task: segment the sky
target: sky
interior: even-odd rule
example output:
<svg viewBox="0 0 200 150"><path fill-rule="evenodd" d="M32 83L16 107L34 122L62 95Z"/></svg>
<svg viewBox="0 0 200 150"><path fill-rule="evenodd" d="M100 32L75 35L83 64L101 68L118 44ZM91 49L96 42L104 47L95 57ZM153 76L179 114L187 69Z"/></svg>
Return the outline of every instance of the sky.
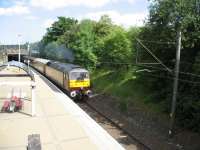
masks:
<svg viewBox="0 0 200 150"><path fill-rule="evenodd" d="M0 44L18 44L19 42L22 44L26 42L36 42L41 40L43 36L46 32L46 28L50 27L53 22L56 21L58 16L73 17L79 20L86 19L84 18L91 19L98 21L100 17L105 14L109 15L112 20L115 24L124 26L126 28L133 26L141 26L144 24L144 20L148 17L148 0L0 0Z"/></svg>

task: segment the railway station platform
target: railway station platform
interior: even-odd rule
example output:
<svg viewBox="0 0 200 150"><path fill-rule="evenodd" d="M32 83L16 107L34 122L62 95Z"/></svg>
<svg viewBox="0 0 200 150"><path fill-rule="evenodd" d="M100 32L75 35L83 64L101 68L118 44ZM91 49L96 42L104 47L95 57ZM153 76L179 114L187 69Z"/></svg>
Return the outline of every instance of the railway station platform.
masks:
<svg viewBox="0 0 200 150"><path fill-rule="evenodd" d="M35 92L35 100L36 104L35 106L36 112L35 116L31 116L32 109L30 99L30 91L29 87L21 86L19 90L17 87L9 87L9 85L0 86L0 97L1 107L4 100L9 98L11 95L16 94L20 95L23 100L24 98L24 105L21 111L17 112L11 113L4 112L0 113L0 150L25 150L28 142L28 135L35 134L39 134L41 140L42 150L124 150L124 148L114 139L100 126L91 118L80 108L66 95L48 80L43 76L34 70L33 69L34 74L36 87ZM5 81L22 82L30 80L26 77L20 76L22 77L0 77L0 83ZM0 70L0 74L6 72L6 74L12 73L20 74L24 70L14 69Z"/></svg>

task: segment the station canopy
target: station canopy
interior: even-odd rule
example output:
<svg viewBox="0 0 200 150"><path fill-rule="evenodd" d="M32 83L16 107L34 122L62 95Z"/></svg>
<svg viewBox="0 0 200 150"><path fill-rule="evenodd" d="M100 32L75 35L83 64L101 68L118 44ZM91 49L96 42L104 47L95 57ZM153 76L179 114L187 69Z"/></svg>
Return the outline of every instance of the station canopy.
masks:
<svg viewBox="0 0 200 150"><path fill-rule="evenodd" d="M26 64L16 61L11 61L0 65L0 69L2 67L6 67L10 66L17 67L23 70L27 73L27 77L28 75L31 79L32 80L34 81L35 79L34 80L34 75L32 71L30 70Z"/></svg>

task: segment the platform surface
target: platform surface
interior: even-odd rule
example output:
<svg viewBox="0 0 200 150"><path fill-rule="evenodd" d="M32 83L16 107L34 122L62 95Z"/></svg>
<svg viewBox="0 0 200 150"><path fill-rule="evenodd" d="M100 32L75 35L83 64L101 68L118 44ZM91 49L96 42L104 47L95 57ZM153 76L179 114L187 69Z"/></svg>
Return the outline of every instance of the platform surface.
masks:
<svg viewBox="0 0 200 150"><path fill-rule="evenodd" d="M56 87L43 76L34 71L36 82L36 116L34 117L31 116L31 110L30 91L29 87L21 87L21 92L24 97L24 107L21 112L9 113L0 113L0 150L25 150L28 142L28 135L33 134L40 134L40 137L42 145L42 150L99 150L123 150L123 147L115 140L80 108L67 96ZM1 106L3 100L10 97L11 93L11 88L5 86L0 88ZM1 77L0 82L5 81L18 81L16 82L29 81L27 77ZM6 74L10 71L6 70ZM1 70L0 73L4 73Z"/></svg>

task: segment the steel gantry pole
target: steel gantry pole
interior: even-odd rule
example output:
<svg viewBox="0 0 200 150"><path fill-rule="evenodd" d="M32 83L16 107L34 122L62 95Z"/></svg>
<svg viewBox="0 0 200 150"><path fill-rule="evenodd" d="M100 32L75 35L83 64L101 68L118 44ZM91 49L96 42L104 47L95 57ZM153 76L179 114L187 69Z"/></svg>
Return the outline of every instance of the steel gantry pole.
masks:
<svg viewBox="0 0 200 150"><path fill-rule="evenodd" d="M181 27L182 26L178 27L177 36L177 40L176 55L176 61L174 73L174 77L173 90L172 105L171 107L170 120L170 124L169 135L171 136L173 135L173 131L175 119L176 104L177 100L178 86L179 74L180 62L181 46L181 35L182 35L181 31Z"/></svg>

